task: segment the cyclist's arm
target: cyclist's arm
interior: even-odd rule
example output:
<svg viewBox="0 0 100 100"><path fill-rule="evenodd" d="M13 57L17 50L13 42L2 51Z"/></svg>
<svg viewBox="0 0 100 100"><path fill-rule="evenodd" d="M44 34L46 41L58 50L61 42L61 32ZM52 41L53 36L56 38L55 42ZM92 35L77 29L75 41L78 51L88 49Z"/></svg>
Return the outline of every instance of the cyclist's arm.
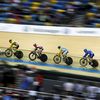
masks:
<svg viewBox="0 0 100 100"><path fill-rule="evenodd" d="M88 54L89 53L84 53L86 54L82 57L85 58Z"/></svg>
<svg viewBox="0 0 100 100"><path fill-rule="evenodd" d="M13 47L13 43L12 43L9 48L12 48Z"/></svg>
<svg viewBox="0 0 100 100"><path fill-rule="evenodd" d="M60 50L58 54L60 56L62 54L62 50Z"/></svg>
<svg viewBox="0 0 100 100"><path fill-rule="evenodd" d="M34 51L38 50L36 49L38 48L34 48Z"/></svg>
<svg viewBox="0 0 100 100"><path fill-rule="evenodd" d="M15 42L13 42L10 47L11 49L14 45L15 46L19 45Z"/></svg>

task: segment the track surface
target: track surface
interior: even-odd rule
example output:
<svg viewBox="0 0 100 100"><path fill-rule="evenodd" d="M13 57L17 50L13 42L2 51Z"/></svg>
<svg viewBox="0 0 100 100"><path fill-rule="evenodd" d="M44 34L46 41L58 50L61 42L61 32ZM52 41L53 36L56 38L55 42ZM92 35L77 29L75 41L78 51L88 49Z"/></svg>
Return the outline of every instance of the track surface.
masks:
<svg viewBox="0 0 100 100"><path fill-rule="evenodd" d="M6 33L2 32L0 33L1 47L8 47L9 43L8 42L9 39L12 39L16 41L20 44L20 49L24 49L22 50L24 54L24 58L21 60L16 59L16 57L6 58L5 56L1 56L0 60L4 60L8 61L13 64L24 63L22 64L27 64L31 66L34 66L38 68L48 70L59 71L69 73L71 73L83 75L96 77L100 77L100 66L96 69L94 69L90 66L89 65L85 68L82 68L79 64L79 60L83 54L83 48L87 48L92 49L95 53L95 59L99 59L98 60L100 64L100 52L99 54L100 48L99 44L100 42L100 37L85 37L67 36L63 36L45 35L29 34L13 33ZM70 66L66 66L62 61L60 65L58 65L54 64L53 60L53 56L58 52L57 47L59 45L60 45L69 49L70 52L69 52L68 56L72 57L74 61L72 65ZM30 61L28 57L28 55L30 51L32 48L33 43L36 43L40 45L43 45L45 49L44 51L48 56L49 59L48 60L46 63L42 63L38 60L37 60L34 62ZM5 50L7 48L1 48L1 50Z"/></svg>
<svg viewBox="0 0 100 100"><path fill-rule="evenodd" d="M47 54L48 58L48 61L46 63L42 63L39 59L37 59L34 61L30 61L28 57L30 51L27 51L23 50L24 55L23 59L20 60L15 57L14 56L9 58L5 57L5 55L0 57L0 60L4 60L8 62L10 62L10 64L20 64L20 63L29 65L29 66L34 68L35 67L39 68L40 69L48 70L57 71L69 73L78 74L87 76L100 77L100 67L99 67L96 69L94 69L90 66L89 65L85 67L80 66L79 62L80 58L72 57L74 61L72 65L71 66L67 66L64 62L63 64L63 60L59 65L54 63L53 61L53 57L55 54L48 53L44 53ZM4 50L3 48L2 50Z"/></svg>

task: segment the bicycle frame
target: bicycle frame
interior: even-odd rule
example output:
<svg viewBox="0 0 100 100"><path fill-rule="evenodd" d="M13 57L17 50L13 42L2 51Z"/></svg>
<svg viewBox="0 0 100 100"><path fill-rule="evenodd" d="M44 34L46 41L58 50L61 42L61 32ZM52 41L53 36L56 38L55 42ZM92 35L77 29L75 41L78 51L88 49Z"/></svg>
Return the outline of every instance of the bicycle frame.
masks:
<svg viewBox="0 0 100 100"><path fill-rule="evenodd" d="M86 58L86 59L88 62L88 63L92 61L92 57L91 59L88 55Z"/></svg>
<svg viewBox="0 0 100 100"><path fill-rule="evenodd" d="M39 55L37 51L38 50L36 50L30 51L36 55L36 57L39 57Z"/></svg>
<svg viewBox="0 0 100 100"><path fill-rule="evenodd" d="M17 49L15 49L12 47L7 48L10 49L13 53L17 51Z"/></svg>
<svg viewBox="0 0 100 100"><path fill-rule="evenodd" d="M60 53L55 54L58 55L60 57L62 58L60 59L63 59L64 62L67 57L67 54L65 57L61 54L63 53L58 52Z"/></svg>

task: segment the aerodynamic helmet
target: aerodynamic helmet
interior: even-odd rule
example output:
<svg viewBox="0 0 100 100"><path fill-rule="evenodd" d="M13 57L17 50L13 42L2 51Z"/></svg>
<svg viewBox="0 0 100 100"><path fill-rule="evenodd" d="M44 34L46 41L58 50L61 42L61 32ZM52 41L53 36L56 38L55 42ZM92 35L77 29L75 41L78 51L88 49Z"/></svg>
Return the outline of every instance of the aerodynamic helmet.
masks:
<svg viewBox="0 0 100 100"><path fill-rule="evenodd" d="M84 49L84 52L87 52L87 49Z"/></svg>
<svg viewBox="0 0 100 100"><path fill-rule="evenodd" d="M35 47L38 45L36 43L32 45Z"/></svg>
<svg viewBox="0 0 100 100"><path fill-rule="evenodd" d="M58 49L62 48L60 47L62 46L58 46Z"/></svg>
<svg viewBox="0 0 100 100"><path fill-rule="evenodd" d="M12 43L12 39L11 40L10 38L9 43Z"/></svg>

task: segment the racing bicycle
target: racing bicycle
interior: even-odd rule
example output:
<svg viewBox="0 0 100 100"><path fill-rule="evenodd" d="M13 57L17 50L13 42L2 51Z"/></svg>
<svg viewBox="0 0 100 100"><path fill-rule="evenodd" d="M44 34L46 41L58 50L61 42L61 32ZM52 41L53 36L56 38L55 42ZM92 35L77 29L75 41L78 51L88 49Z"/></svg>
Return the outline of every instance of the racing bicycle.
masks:
<svg viewBox="0 0 100 100"><path fill-rule="evenodd" d="M48 58L46 54L38 54L36 50L34 50L30 52L29 55L29 59L32 61L34 61L36 58L42 60L40 61L45 62L49 59Z"/></svg>
<svg viewBox="0 0 100 100"><path fill-rule="evenodd" d="M95 59L91 58L88 56L84 58L82 57L79 61L80 65L84 67L88 65L88 64L92 66L94 68L98 67L99 65L98 61Z"/></svg>
<svg viewBox="0 0 100 100"><path fill-rule="evenodd" d="M7 48L5 51L5 55L6 57L10 57L14 55L15 56L19 59L23 58L23 52L19 50L16 50L12 48Z"/></svg>
<svg viewBox="0 0 100 100"><path fill-rule="evenodd" d="M53 57L53 61L57 64L61 63L62 60L64 60L62 61L68 65L71 65L73 63L73 59L72 58L67 56L68 55L64 56L63 55L59 53L57 54Z"/></svg>

